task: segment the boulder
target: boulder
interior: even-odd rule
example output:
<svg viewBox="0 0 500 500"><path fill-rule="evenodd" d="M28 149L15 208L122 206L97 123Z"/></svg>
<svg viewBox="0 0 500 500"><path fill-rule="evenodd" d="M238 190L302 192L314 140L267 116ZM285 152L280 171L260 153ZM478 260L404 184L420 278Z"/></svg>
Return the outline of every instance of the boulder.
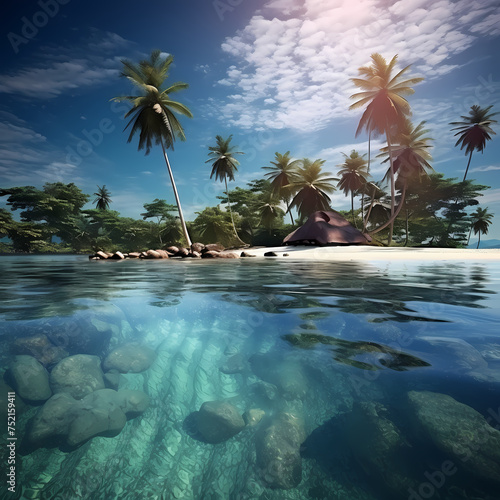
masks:
<svg viewBox="0 0 500 500"><path fill-rule="evenodd" d="M53 369L50 375L50 384L54 394L61 393L68 393L76 399L82 399L87 395L95 391L105 387L103 376L100 366L100 360L97 356L85 355L81 354L68 357L59 362Z"/></svg>
<svg viewBox="0 0 500 500"><path fill-rule="evenodd" d="M210 251L215 251L220 252L224 250L225 249L224 246L218 243L212 243L214 244L209 244L205 245L202 251L202 253L204 253Z"/></svg>
<svg viewBox="0 0 500 500"><path fill-rule="evenodd" d="M14 387L18 395L29 401L38 402L47 400L53 395L49 383L49 376L47 370L34 357L27 355L16 355L10 364L9 369L9 374L12 379Z"/></svg>
<svg viewBox="0 0 500 500"><path fill-rule="evenodd" d="M160 258L164 259L168 259L169 257L169 255L167 251L165 250L157 249L156 251L160 256Z"/></svg>
<svg viewBox="0 0 500 500"><path fill-rule="evenodd" d="M281 412L276 415L268 426L257 433L256 442L257 464L260 476L267 485L272 488L289 489L297 487L300 483L302 478L302 465L300 453L300 446L306 438L302 420L293 414L286 412Z"/></svg>
<svg viewBox="0 0 500 500"><path fill-rule="evenodd" d="M149 398L146 394L141 391L135 390L123 390L117 392L116 396L118 405L128 418L132 418L138 415L143 413L148 407L150 402Z"/></svg>
<svg viewBox="0 0 500 500"><path fill-rule="evenodd" d="M181 247L177 253L176 256L184 258L188 256L190 252L187 248Z"/></svg>
<svg viewBox="0 0 500 500"><path fill-rule="evenodd" d="M153 259L160 259L161 257L161 256L157 251L153 250L149 249L151 250L147 250L146 254L146 258Z"/></svg>
<svg viewBox="0 0 500 500"><path fill-rule="evenodd" d="M189 251L188 257L195 258L201 258L201 253L196 251L191 251L190 253Z"/></svg>
<svg viewBox="0 0 500 500"><path fill-rule="evenodd" d="M34 336L21 338L17 338L11 345L11 353L18 355L28 355L32 356L45 366L48 366L56 363L70 354L61 346L56 346L51 343L46 335L41 334Z"/></svg>
<svg viewBox="0 0 500 500"><path fill-rule="evenodd" d="M102 251L97 251L95 255L101 259L108 259L108 254L106 254L106 253Z"/></svg>
<svg viewBox="0 0 500 500"><path fill-rule="evenodd" d="M141 254L140 252L131 252L128 254L128 258L140 258Z"/></svg>
<svg viewBox="0 0 500 500"><path fill-rule="evenodd" d="M264 410L256 408L254 408L247 410L243 415L243 419L246 425L246 426L253 427L257 425L264 417L266 414Z"/></svg>
<svg viewBox="0 0 500 500"><path fill-rule="evenodd" d="M67 443L71 446L76 446L97 435L104 435L109 437L116 436L122 430L126 423L126 417L118 403L118 393L110 389L102 389L88 395L82 399L80 407L74 419L69 426L67 438Z"/></svg>
<svg viewBox="0 0 500 500"><path fill-rule="evenodd" d="M492 427L481 414L469 406L457 401L449 395L425 391L421 392L411 391L408 395L414 423L434 444L439 449L454 462L479 479L488 480L500 485L500 431Z"/></svg>
<svg viewBox="0 0 500 500"><path fill-rule="evenodd" d="M278 254L276 252L270 251L269 252L265 252L264 255L266 257L278 257Z"/></svg>
<svg viewBox="0 0 500 500"><path fill-rule="evenodd" d="M278 389L275 385L261 380L262 381L258 381L251 385L251 388L255 394L266 402L273 401L277 399L279 394Z"/></svg>
<svg viewBox="0 0 500 500"><path fill-rule="evenodd" d="M28 434L28 439L31 443L42 445L54 436L65 436L69 433L69 428L71 424L77 416L82 407L82 402L75 400L69 393L61 393L53 396L41 407L33 419Z"/></svg>
<svg viewBox="0 0 500 500"><path fill-rule="evenodd" d="M212 258L217 258L220 256L220 252L214 251L207 251L202 253L201 257L205 259Z"/></svg>
<svg viewBox="0 0 500 500"><path fill-rule="evenodd" d="M236 259L240 258L239 255L233 252L220 252L218 255L219 258L232 259Z"/></svg>
<svg viewBox="0 0 500 500"><path fill-rule="evenodd" d="M179 251L179 247L175 246L170 246L166 248L166 251L174 255L176 255Z"/></svg>
<svg viewBox="0 0 500 500"><path fill-rule="evenodd" d="M103 367L106 371L114 369L121 373L138 373L147 370L152 364L156 358L156 353L148 347L133 343L120 346L110 352L103 362Z"/></svg>
<svg viewBox="0 0 500 500"><path fill-rule="evenodd" d="M120 378L121 376L117 369L113 369L103 374L103 377L106 388L112 389L114 390L118 390L120 382Z"/></svg>
<svg viewBox="0 0 500 500"><path fill-rule="evenodd" d="M242 253L241 251L240 257L244 258L245 257L256 257L256 255L255 254L251 254L247 252L243 251Z"/></svg>
<svg viewBox="0 0 500 500"><path fill-rule="evenodd" d="M245 427L245 423L237 408L225 401L210 401L202 404L200 409L196 416L196 426L199 433L206 442L214 444L220 443L229 439L239 433Z"/></svg>
<svg viewBox="0 0 500 500"><path fill-rule="evenodd" d="M114 260L121 260L125 259L125 257L123 253L119 251L116 251L110 258Z"/></svg>
<svg viewBox="0 0 500 500"><path fill-rule="evenodd" d="M205 245L201 243L197 242L198 243L193 243L191 246L191 251L194 252L201 253L205 247Z"/></svg>

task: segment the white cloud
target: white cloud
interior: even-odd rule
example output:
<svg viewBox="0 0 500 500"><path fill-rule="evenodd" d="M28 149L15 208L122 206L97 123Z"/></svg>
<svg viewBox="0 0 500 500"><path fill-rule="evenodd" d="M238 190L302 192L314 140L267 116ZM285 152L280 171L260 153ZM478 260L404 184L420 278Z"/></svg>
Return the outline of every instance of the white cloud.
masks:
<svg viewBox="0 0 500 500"><path fill-rule="evenodd" d="M489 165L491 166L483 166L477 167L470 169L470 171L471 173L476 172L484 172L500 170L500 166L496 165L498 166Z"/></svg>
<svg viewBox="0 0 500 500"><path fill-rule="evenodd" d="M231 98L219 104L218 114L227 124L245 129L285 128L312 131L321 130L338 117L357 116L348 110L350 94L356 92L349 79L357 75L357 68L370 62L370 53L378 52L389 58L397 52L401 66L413 63L412 75L421 74L428 80L442 77L458 68L457 64L447 63L453 55L461 53L473 44L478 34L496 36L500 23L497 19L500 9L497 0L439 0L400 0L388 8L384 0L303 0L292 2L273 0L247 23L245 28L223 42L222 50L236 61L228 69L225 77L217 83L234 89Z"/></svg>

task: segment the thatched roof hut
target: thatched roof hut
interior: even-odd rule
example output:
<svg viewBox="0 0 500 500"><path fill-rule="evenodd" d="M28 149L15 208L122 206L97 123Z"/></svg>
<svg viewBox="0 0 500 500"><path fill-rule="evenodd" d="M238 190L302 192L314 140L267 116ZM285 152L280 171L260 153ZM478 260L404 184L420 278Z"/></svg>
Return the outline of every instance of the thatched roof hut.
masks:
<svg viewBox="0 0 500 500"><path fill-rule="evenodd" d="M338 212L332 211L317 211L310 215L306 223L296 230L284 238L283 244L291 245L304 244L327 245L333 245L338 244L342 245L361 244L367 244L372 241L370 236L359 231L342 216Z"/></svg>

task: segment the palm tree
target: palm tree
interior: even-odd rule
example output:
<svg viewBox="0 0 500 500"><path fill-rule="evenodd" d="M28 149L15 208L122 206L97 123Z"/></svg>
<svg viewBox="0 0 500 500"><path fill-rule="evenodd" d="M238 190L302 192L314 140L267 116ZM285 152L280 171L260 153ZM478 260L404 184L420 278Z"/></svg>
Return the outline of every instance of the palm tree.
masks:
<svg viewBox="0 0 500 500"><path fill-rule="evenodd" d="M271 234L272 229L274 221L279 217L283 217L283 212L279 205L279 199L272 190L268 192L264 193L262 201L263 203L258 207L261 218L259 224L263 226L268 229L269 234Z"/></svg>
<svg viewBox="0 0 500 500"><path fill-rule="evenodd" d="M345 162L338 166L342 168L338 172L341 177L338 183L337 187L341 189L347 197L349 192L351 195L351 212L353 223L355 225L354 212L354 194L362 189L366 185L368 176L367 167L366 154L361 156L353 149L349 157L344 153L342 153L345 158Z"/></svg>
<svg viewBox="0 0 500 500"><path fill-rule="evenodd" d="M131 127L127 142L131 142L136 133L139 132L139 139L138 150L145 149L145 154L148 155L153 145L161 145L167 169L172 185L184 236L189 247L192 243L185 222L174 178L166 150L174 148L175 139L185 140L184 131L175 113L192 117L191 111L184 105L176 101L171 100L170 95L181 90L188 88L188 84L179 82L164 88L173 59L172 55L163 58L159 50L154 50L151 54L149 60L142 60L137 65L127 60L122 60L123 68L121 75L127 78L139 90L139 95L115 97L115 101L127 101L133 106L124 116L130 119L125 129Z"/></svg>
<svg viewBox="0 0 500 500"><path fill-rule="evenodd" d="M273 191L278 197L284 201L291 218L292 226L294 223L293 217L290 209L290 201L294 193L293 188L291 184L293 176L300 164L300 160L292 160L290 156L290 151L287 151L285 154L275 153L275 161L269 162L275 166L261 168L270 171L264 175L270 180Z"/></svg>
<svg viewBox="0 0 500 500"><path fill-rule="evenodd" d="M474 234L478 234L478 243L476 248L479 248L481 234L488 234L489 226L492 222L493 214L489 213L487 208L483 209L478 207L472 215L473 220L471 228L474 232Z"/></svg>
<svg viewBox="0 0 500 500"><path fill-rule="evenodd" d="M111 197L110 199L111 194L104 184L101 188L98 184L98 188L97 192L93 193L96 197L93 202L96 204L96 209L101 210L106 210L109 208L111 201Z"/></svg>
<svg viewBox="0 0 500 500"><path fill-rule="evenodd" d="M227 179L234 181L234 173L237 169L239 162L233 155L238 154L245 154L242 152L234 151L230 143L232 139L232 134L227 139L223 139L220 135L216 135L216 146L209 147L209 158L205 163L213 162L212 165L212 171L210 177L211 179L215 174L215 180L225 181L226 193L228 201L228 206L235 235L238 240L242 243L244 243L239 237L234 223L234 219L229 198Z"/></svg>
<svg viewBox="0 0 500 500"><path fill-rule="evenodd" d="M491 118L499 113L488 113L492 105L486 108L482 108L477 105L472 105L468 116L461 116L463 122L451 122L450 125L457 125L451 130L457 130L455 136L459 136L455 146L461 145L461 150L465 147L465 155L469 154L469 158L463 180L465 182L471 161L473 151L483 152L487 140L491 140L491 134L497 134L491 129L490 125L498 122Z"/></svg>
<svg viewBox="0 0 500 500"><path fill-rule="evenodd" d="M365 78L352 78L351 81L363 91L350 96L357 101L348 109L355 109L367 105L358 125L356 132L356 137L365 129L369 134L370 141L371 135L385 134L389 150L391 191L391 219L394 219L395 191L395 186L390 136L402 123L405 117L411 114L409 103L403 96L413 94L414 90L410 86L420 82L424 79L417 77L401 81L401 77L411 66L407 66L393 76L393 72L397 59L397 55L388 63L379 53L371 54L372 65L359 68L359 74ZM389 238L389 245L392 240L392 223Z"/></svg>
<svg viewBox="0 0 500 500"><path fill-rule="evenodd" d="M295 190L296 194L290 204L289 209L296 207L301 220L318 210L329 210L330 199L327 193L331 193L337 188L331 183L339 180L329 176L332 174L322 172L321 168L325 162L325 160L318 159L313 162L306 158L302 160L302 167L298 168L292 179L291 188Z"/></svg>
<svg viewBox="0 0 500 500"><path fill-rule="evenodd" d="M421 177L427 174L427 170L434 171L429 161L433 160L429 150L432 146L428 142L434 139L427 137L422 137L430 131L424 128L425 121L420 122L415 128L409 119L405 118L396 134L393 137L394 146L390 149L389 147L383 148L380 156L388 156L385 162L389 161L392 157L393 163L393 168L388 170L384 178L385 179L392 174L397 175L400 186L401 194L401 198L396 212L387 222L369 233L375 234L391 224L398 215L404 204L407 187L409 182L416 181L420 181Z"/></svg>

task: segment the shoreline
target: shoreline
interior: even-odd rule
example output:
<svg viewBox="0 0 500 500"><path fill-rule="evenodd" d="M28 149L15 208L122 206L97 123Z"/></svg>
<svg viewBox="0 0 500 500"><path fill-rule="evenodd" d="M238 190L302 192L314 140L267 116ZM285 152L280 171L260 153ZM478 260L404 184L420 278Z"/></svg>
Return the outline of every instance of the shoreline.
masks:
<svg viewBox="0 0 500 500"><path fill-rule="evenodd" d="M301 246L255 247L228 250L223 253L239 253L243 251L256 257L253 258L302 260L313 261L390 261L395 260L402 261L406 260L413 261L419 260L432 261L500 261L500 249L470 249L411 247L378 247L361 245L359 246L325 246L321 247ZM278 257L264 257L267 252L275 252Z"/></svg>

